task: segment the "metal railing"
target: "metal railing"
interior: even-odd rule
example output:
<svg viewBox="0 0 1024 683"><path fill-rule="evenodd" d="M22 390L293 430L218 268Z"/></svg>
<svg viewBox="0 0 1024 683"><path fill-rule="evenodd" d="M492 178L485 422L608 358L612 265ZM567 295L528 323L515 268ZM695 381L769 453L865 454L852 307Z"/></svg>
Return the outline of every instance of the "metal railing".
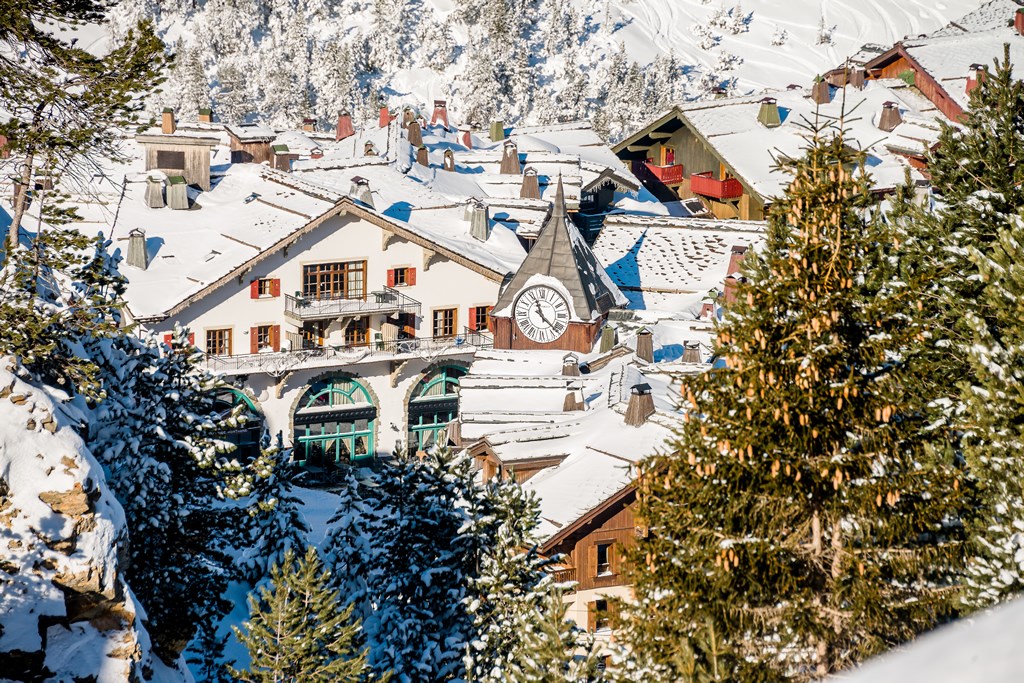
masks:
<svg viewBox="0 0 1024 683"><path fill-rule="evenodd" d="M405 313L419 314L421 307L420 302L394 289L386 287L381 291L370 292L366 298L347 298L339 296L323 297L314 297L285 295L285 316L298 321L378 314Z"/></svg>
<svg viewBox="0 0 1024 683"><path fill-rule="evenodd" d="M462 334L446 337L385 340L372 340L368 344L355 346L341 345L309 346L297 349L227 356L206 355L206 365L210 370L230 374L266 373L277 376L305 367L365 362L386 358L429 357L463 353L493 347L493 337L485 332L465 330Z"/></svg>

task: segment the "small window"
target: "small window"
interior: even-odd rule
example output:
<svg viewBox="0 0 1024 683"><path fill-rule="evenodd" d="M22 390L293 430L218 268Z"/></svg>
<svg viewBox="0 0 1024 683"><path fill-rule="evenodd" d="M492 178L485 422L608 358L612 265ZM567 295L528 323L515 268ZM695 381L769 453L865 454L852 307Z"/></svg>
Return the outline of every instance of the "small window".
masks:
<svg viewBox="0 0 1024 683"><path fill-rule="evenodd" d="M231 355L231 328L221 329L207 330L206 335L206 353L209 355L226 356Z"/></svg>
<svg viewBox="0 0 1024 683"><path fill-rule="evenodd" d="M157 167L161 169L185 170L185 153L181 151L158 150L156 154L156 161Z"/></svg>
<svg viewBox="0 0 1024 683"><path fill-rule="evenodd" d="M452 308L434 310L433 315L433 336L436 338L450 337L455 335L456 329L456 317L457 309Z"/></svg>
<svg viewBox="0 0 1024 683"><path fill-rule="evenodd" d="M257 344L257 349L261 351L265 349L271 349L273 344L272 339L272 325L263 325L256 328Z"/></svg>
<svg viewBox="0 0 1024 683"><path fill-rule="evenodd" d="M473 309L474 318L472 330L489 330L488 324L489 314L493 307L491 306L478 306Z"/></svg>
<svg viewBox="0 0 1024 683"><path fill-rule="evenodd" d="M366 346L368 342L368 317L363 317L350 321L345 330L345 342L347 346Z"/></svg>
<svg viewBox="0 0 1024 683"><path fill-rule="evenodd" d="M596 567L598 575L608 575L612 574L611 561L612 543L599 543L597 546L597 554Z"/></svg>
<svg viewBox="0 0 1024 683"><path fill-rule="evenodd" d="M603 599L595 600L595 630L603 630L610 629L611 624L610 623L608 601Z"/></svg>
<svg viewBox="0 0 1024 683"><path fill-rule="evenodd" d="M260 279L258 282L258 297L269 297L273 296L272 291L272 279Z"/></svg>
<svg viewBox="0 0 1024 683"><path fill-rule="evenodd" d="M403 267L394 269L394 286L398 287L402 286L406 286L409 284L408 277L408 268Z"/></svg>

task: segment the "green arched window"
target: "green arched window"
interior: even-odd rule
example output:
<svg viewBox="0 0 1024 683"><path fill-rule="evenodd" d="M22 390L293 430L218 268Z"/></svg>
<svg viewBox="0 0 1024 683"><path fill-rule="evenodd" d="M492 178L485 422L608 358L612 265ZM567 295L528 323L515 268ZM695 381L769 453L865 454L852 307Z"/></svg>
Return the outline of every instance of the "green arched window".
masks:
<svg viewBox="0 0 1024 683"><path fill-rule="evenodd" d="M261 441L264 429L264 418L250 397L240 391L230 387L223 387L215 396L214 409L220 417L225 418L232 415L236 415L237 422L235 426L217 434L217 438L233 443L237 447L232 456L242 460L252 459L259 456Z"/></svg>
<svg viewBox="0 0 1024 683"><path fill-rule="evenodd" d="M377 409L367 389L357 380L346 377L332 377L315 383L302 395L294 419L295 446L293 459L307 467L329 468L338 463L369 458L375 454L374 437Z"/></svg>
<svg viewBox="0 0 1024 683"><path fill-rule="evenodd" d="M459 381L466 373L465 369L455 366L444 366L433 371L424 377L414 389L409 403L408 416L408 446L410 453L426 449L436 444L447 445L447 427L458 416L459 404Z"/></svg>

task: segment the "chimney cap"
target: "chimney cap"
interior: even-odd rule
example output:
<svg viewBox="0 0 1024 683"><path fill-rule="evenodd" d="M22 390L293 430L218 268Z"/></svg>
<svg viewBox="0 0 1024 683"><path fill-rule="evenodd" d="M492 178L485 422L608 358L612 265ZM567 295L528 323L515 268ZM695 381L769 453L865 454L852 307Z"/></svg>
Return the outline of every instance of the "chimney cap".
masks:
<svg viewBox="0 0 1024 683"><path fill-rule="evenodd" d="M650 385L647 383L639 383L631 386L631 394L638 395L644 395L651 394L652 390Z"/></svg>
<svg viewBox="0 0 1024 683"><path fill-rule="evenodd" d="M748 247L741 245L733 245L731 249L732 253L744 254Z"/></svg>
<svg viewBox="0 0 1024 683"><path fill-rule="evenodd" d="M802 85L801 87L799 84L792 83L787 86L787 90L792 91L801 89ZM764 101L763 99L762 102Z"/></svg>
<svg viewBox="0 0 1024 683"><path fill-rule="evenodd" d="M212 114L212 108L209 107L199 108L198 113L201 115L208 115Z"/></svg>
<svg viewBox="0 0 1024 683"><path fill-rule="evenodd" d="M369 180L361 176L356 175L351 178L351 182L356 185L369 185Z"/></svg>
<svg viewBox="0 0 1024 683"><path fill-rule="evenodd" d="M889 109L895 108L899 105L894 101L886 101L884 102L883 103L883 107Z"/></svg>
<svg viewBox="0 0 1024 683"><path fill-rule="evenodd" d="M579 357L575 352L570 352L563 356L563 363L579 363Z"/></svg>
<svg viewBox="0 0 1024 683"><path fill-rule="evenodd" d="M446 108L446 100L434 100L434 104L435 108Z"/></svg>
<svg viewBox="0 0 1024 683"><path fill-rule="evenodd" d="M987 65L979 63L972 63L969 67L969 71L974 71L987 70Z"/></svg>
<svg viewBox="0 0 1024 683"><path fill-rule="evenodd" d="M145 231L142 227L137 227L130 230L129 233L130 236L134 235L137 236L145 236Z"/></svg>
<svg viewBox="0 0 1024 683"><path fill-rule="evenodd" d="M759 102L762 104L776 104L777 102L776 98L769 96L762 98Z"/></svg>
<svg viewBox="0 0 1024 683"><path fill-rule="evenodd" d="M170 107L167 107L163 108L162 113L174 113L174 109Z"/></svg>

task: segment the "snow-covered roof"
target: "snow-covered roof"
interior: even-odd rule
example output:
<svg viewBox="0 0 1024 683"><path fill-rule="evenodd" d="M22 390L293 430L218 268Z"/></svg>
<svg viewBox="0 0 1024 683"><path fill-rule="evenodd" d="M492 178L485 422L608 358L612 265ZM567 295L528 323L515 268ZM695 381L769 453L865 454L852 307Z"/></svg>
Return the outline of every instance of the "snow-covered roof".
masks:
<svg viewBox="0 0 1024 683"><path fill-rule="evenodd" d="M632 307L682 311L699 302L709 290L720 288L729 271L734 247L746 248L763 243L765 223L757 221L746 221L644 216L622 214L607 217L603 229L593 247L595 253L605 266L607 273L631 300Z"/></svg>
<svg viewBox="0 0 1024 683"><path fill-rule="evenodd" d="M282 145L287 147L288 153L308 156L313 150L321 148L321 143L316 142L304 133L300 131L285 131L278 134L271 143L273 146Z"/></svg>
<svg viewBox="0 0 1024 683"><path fill-rule="evenodd" d="M754 96L685 104L679 107L679 114L690 126L725 162L744 183L766 199L780 196L789 182L789 175L773 170L780 155L798 159L807 144L807 122L842 119L848 144L867 152L866 164L875 190L891 189L903 182L908 165L905 159L888 148L893 145L901 149L912 148L920 153L937 141L939 129L935 119L916 110L911 99L904 96L908 86L900 80L868 81L864 89L847 88L843 90L832 88L833 94L830 103L818 105L809 96L809 92L801 89L775 91L767 94L776 99L782 124L768 129L757 121L764 93ZM877 125L884 103L891 101L897 104L905 120L891 132L882 131ZM911 169L912 179L924 179L919 171Z"/></svg>
<svg viewBox="0 0 1024 683"><path fill-rule="evenodd" d="M937 37L959 35L966 33L984 31L1007 26L1012 20L1014 12L1022 6L1017 0L990 0L962 17L931 33L930 37Z"/></svg>

